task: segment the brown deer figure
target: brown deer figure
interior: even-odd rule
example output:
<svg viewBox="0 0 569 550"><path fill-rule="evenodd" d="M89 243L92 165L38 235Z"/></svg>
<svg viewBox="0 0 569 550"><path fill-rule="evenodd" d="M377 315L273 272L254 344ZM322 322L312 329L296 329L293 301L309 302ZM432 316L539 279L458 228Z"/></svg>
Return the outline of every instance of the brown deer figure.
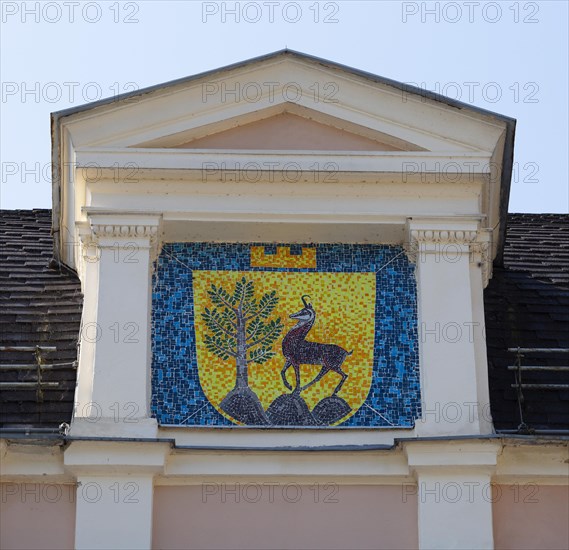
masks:
<svg viewBox="0 0 569 550"><path fill-rule="evenodd" d="M298 312L290 315L289 317L298 320L297 324L287 333L282 342L282 350L286 361L281 373L284 385L291 391L292 387L286 379L286 372L292 366L295 372L296 385L292 393L298 394L317 382L329 371L333 371L339 374L342 378L332 394L337 395L348 376L341 368L346 357L352 353L337 345L306 341L306 336L314 324L316 317L316 313L311 304L307 302L308 294L301 297L304 308ZM302 365L322 365L322 369L315 378L304 386L300 387L300 367Z"/></svg>

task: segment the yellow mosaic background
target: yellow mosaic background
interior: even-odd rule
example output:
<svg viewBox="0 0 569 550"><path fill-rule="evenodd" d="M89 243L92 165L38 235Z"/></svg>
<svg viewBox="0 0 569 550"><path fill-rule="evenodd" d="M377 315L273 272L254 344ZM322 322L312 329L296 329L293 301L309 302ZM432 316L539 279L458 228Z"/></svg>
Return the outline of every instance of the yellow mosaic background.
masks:
<svg viewBox="0 0 569 550"><path fill-rule="evenodd" d="M347 357L342 366L348 377L339 394L352 408L352 413L340 421L345 421L359 409L366 399L371 385L373 364L374 342L376 278L374 273L305 273L246 271L193 271L193 277L196 347L200 384L207 398L222 415L236 422L219 408L219 404L235 384L236 376L235 359L224 361L206 349L203 336L209 332L201 316L206 307L213 308L208 292L212 285L221 286L232 295L237 281L243 277L254 282L255 296L258 301L265 293L275 290L280 299L270 319L280 317L285 329L272 348L276 353L275 357L262 364L250 363L249 368L249 386L258 396L265 410L278 396L290 392L285 388L280 374L285 362L281 347L283 337L297 322L288 316L302 309L301 295L308 294L316 313L316 320L306 339L312 341L339 345L354 354ZM323 398L331 395L341 378L331 370L318 382L301 393L310 410ZM320 370L320 366L301 365L300 369L302 386L312 380ZM294 386L294 370L291 366L287 373L287 379Z"/></svg>

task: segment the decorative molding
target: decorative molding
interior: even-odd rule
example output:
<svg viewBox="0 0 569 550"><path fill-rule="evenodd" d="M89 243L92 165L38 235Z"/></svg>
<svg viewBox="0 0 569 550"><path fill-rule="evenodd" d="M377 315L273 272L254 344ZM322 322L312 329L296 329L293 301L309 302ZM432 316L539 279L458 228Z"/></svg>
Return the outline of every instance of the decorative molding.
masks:
<svg viewBox="0 0 569 550"><path fill-rule="evenodd" d="M450 243L464 245L468 246L477 240L478 230L436 229L411 229L410 234L411 242L415 241L419 243Z"/></svg>
<svg viewBox="0 0 569 550"><path fill-rule="evenodd" d="M88 222L77 223L77 233L82 261L90 263L100 261L101 249L109 247L116 247L120 241L121 246L128 246L130 241L135 241L131 244L137 247L147 248L143 240L147 240L152 262L156 258L160 248L162 237L161 215L150 216L146 215L127 216L114 214L107 214L103 215L88 215ZM108 240L114 240L110 245Z"/></svg>
<svg viewBox="0 0 569 550"><path fill-rule="evenodd" d="M411 262L417 263L420 255L427 254L444 254L448 251L444 247L448 245L453 245L452 250L453 257L458 252L457 247L465 247L464 253L471 251L478 238L478 231L474 229L425 229L414 229L410 227L408 222L407 233L408 237L404 247Z"/></svg>
<svg viewBox="0 0 569 550"><path fill-rule="evenodd" d="M121 224L91 224L91 230L94 237L98 239L103 238L137 239L149 239L150 243L150 246L154 246L157 241L159 233L159 225L143 225L135 224L131 225Z"/></svg>
<svg viewBox="0 0 569 550"><path fill-rule="evenodd" d="M78 249L78 254L76 260L79 266L86 263L93 263L99 261L100 257L100 249L97 240L90 227L86 222L76 224L76 229Z"/></svg>
<svg viewBox="0 0 569 550"><path fill-rule="evenodd" d="M483 286L486 287L492 275L492 243L491 238L492 234L491 230L487 229L480 233L478 242L471 243L470 254L471 261L478 261L482 271Z"/></svg>
<svg viewBox="0 0 569 550"><path fill-rule="evenodd" d="M408 238L405 249L411 261L416 263L420 254L440 254L444 256L448 254L452 257L451 264L455 261L456 254L462 252L469 255L469 261L478 265L482 271L482 277L484 288L488 284L492 271L492 230L484 228L474 228L474 223L478 227L478 222L468 222L469 228L450 227L446 228L432 227L433 221L427 222L428 227L413 227L413 220L408 220L407 232ZM448 225L457 225L455 221Z"/></svg>

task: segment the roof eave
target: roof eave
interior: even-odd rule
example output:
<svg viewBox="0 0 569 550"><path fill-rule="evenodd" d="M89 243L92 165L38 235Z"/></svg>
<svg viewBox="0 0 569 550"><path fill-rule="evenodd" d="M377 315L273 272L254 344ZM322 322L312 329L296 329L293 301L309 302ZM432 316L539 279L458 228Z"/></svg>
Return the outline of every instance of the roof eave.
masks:
<svg viewBox="0 0 569 550"><path fill-rule="evenodd" d="M507 220L514 156L514 146L516 123L516 119L509 119L506 123L506 135L502 159L502 170L500 186L500 210L499 214L500 224L498 235L497 254L494 262L496 266L502 267L504 260L504 248L506 236L507 224Z"/></svg>

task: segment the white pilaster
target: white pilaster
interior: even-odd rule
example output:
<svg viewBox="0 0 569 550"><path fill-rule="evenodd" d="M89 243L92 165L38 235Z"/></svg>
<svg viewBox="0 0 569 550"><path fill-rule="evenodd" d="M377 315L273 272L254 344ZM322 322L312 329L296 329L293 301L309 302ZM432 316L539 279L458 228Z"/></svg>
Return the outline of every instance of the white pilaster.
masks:
<svg viewBox="0 0 569 550"><path fill-rule="evenodd" d="M151 303L151 265L157 245L160 221L159 216L111 215L91 215L89 219L89 228L83 228L85 275L85 306L82 323L78 384L71 435L129 436L152 437L156 435L156 422L150 419L150 378L151 356L150 327Z"/></svg>
<svg viewBox="0 0 569 550"><path fill-rule="evenodd" d="M74 441L64 454L65 470L77 478L75 544L77 550L106 549L150 549L152 545L153 481L155 475L163 472L169 445L165 443L104 442L100 441Z"/></svg>
<svg viewBox="0 0 569 550"><path fill-rule="evenodd" d="M419 330L423 411L422 417L417 423L417 435L466 435L488 433L488 425L481 426L482 413L489 414L485 408L488 402L487 391L483 386L488 382L476 374L486 367L485 351L480 348L479 336L482 329L480 323L483 318L482 287L482 266L478 260L473 266L473 247L478 244L478 221L423 221L412 219L409 223L409 240L417 265Z"/></svg>
<svg viewBox="0 0 569 550"><path fill-rule="evenodd" d="M495 468L500 445L492 442L453 442L448 444L419 442L407 444L406 449L410 470L414 473L417 480L419 545L419 550L453 549L451 550L493 549L492 496L491 476Z"/></svg>
<svg viewBox="0 0 569 550"><path fill-rule="evenodd" d="M150 550L152 541L152 507L153 485L152 476L146 475L109 475L105 476L79 476L77 488L75 546L76 550L109 549L107 550L133 549Z"/></svg>

